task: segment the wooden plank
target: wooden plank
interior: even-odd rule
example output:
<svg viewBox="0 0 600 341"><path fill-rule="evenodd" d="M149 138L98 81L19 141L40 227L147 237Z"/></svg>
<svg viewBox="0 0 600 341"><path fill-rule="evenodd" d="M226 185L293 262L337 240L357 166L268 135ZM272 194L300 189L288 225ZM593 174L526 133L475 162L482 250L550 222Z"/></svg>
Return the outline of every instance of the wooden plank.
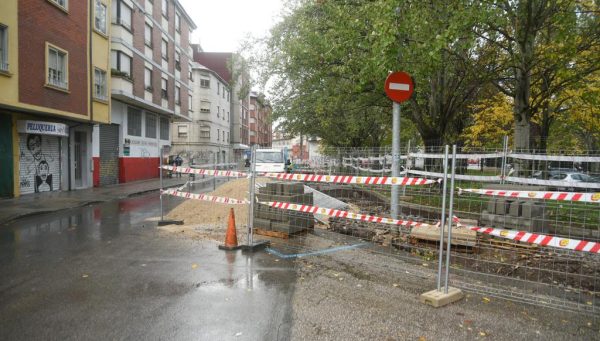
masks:
<svg viewBox="0 0 600 341"><path fill-rule="evenodd" d="M463 228L452 227L452 236L451 241L453 245L476 246L478 242L477 233L474 231ZM415 239L428 241L439 242L440 234L439 228L434 226L416 226L411 230L410 237ZM446 226L445 231L445 238L444 243L447 239L448 229Z"/></svg>

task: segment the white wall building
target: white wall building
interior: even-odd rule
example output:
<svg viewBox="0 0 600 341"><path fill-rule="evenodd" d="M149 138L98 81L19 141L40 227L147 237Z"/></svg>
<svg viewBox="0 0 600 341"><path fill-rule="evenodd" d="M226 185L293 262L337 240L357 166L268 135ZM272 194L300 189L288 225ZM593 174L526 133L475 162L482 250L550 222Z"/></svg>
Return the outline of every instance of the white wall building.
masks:
<svg viewBox="0 0 600 341"><path fill-rule="evenodd" d="M200 64L194 63L192 67L193 73L192 122L180 122L173 124L172 133L172 139L173 153L182 155L182 157L196 164L216 163L227 163L231 162L231 97L231 92L226 81L215 72Z"/></svg>

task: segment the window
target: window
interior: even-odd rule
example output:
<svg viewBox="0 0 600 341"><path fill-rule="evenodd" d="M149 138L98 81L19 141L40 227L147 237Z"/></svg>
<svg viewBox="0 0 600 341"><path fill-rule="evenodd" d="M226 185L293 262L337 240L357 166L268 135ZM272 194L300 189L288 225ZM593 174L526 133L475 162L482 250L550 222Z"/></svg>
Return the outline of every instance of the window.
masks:
<svg viewBox="0 0 600 341"><path fill-rule="evenodd" d="M181 19L179 14L177 13L176 12L175 19L175 27L177 31L177 32L181 32Z"/></svg>
<svg viewBox="0 0 600 341"><path fill-rule="evenodd" d="M200 112L203 113L210 113L210 109L211 103L207 101L201 101L200 106Z"/></svg>
<svg viewBox="0 0 600 341"><path fill-rule="evenodd" d="M153 90L152 83L152 70L148 68L145 68L144 79L145 90L151 91Z"/></svg>
<svg viewBox="0 0 600 341"><path fill-rule="evenodd" d="M229 120L230 112L227 112L227 120L229 123Z"/></svg>
<svg viewBox="0 0 600 341"><path fill-rule="evenodd" d="M217 129L217 140L220 141L220 129Z"/></svg>
<svg viewBox="0 0 600 341"><path fill-rule="evenodd" d="M47 43L47 66L48 70L47 77L47 84L64 89L68 89L68 54L64 51L52 46Z"/></svg>
<svg viewBox="0 0 600 341"><path fill-rule="evenodd" d="M205 129L200 131L200 137L203 138L210 138L210 131L209 129Z"/></svg>
<svg viewBox="0 0 600 341"><path fill-rule="evenodd" d="M8 27L6 26L0 25L0 71L8 71Z"/></svg>
<svg viewBox="0 0 600 341"><path fill-rule="evenodd" d="M222 98L225 99L225 94L226 92L225 87L223 87Z"/></svg>
<svg viewBox="0 0 600 341"><path fill-rule="evenodd" d="M145 23L145 35L144 37L145 41L145 45L151 48L152 48L152 26L151 26L147 23Z"/></svg>
<svg viewBox="0 0 600 341"><path fill-rule="evenodd" d="M206 88L210 88L210 80L208 79L201 79L200 82L201 87Z"/></svg>
<svg viewBox="0 0 600 341"><path fill-rule="evenodd" d="M142 127L142 114L141 110L133 107L128 107L127 129L128 135L135 136L140 136L142 135L141 131Z"/></svg>
<svg viewBox="0 0 600 341"><path fill-rule="evenodd" d="M94 74L94 97L101 100L106 100L107 98L107 86L106 71L96 68L95 67Z"/></svg>
<svg viewBox="0 0 600 341"><path fill-rule="evenodd" d="M192 96L190 95L188 95L188 109L190 112L193 111L192 102Z"/></svg>
<svg viewBox="0 0 600 341"><path fill-rule="evenodd" d="M190 81L194 82L192 81L194 81L193 76L191 64L188 68L189 72L188 76Z"/></svg>
<svg viewBox="0 0 600 341"><path fill-rule="evenodd" d="M106 15L106 5L101 2L101 0L96 0L95 13L95 18L94 25L95 29L105 35L107 34Z"/></svg>
<svg viewBox="0 0 600 341"><path fill-rule="evenodd" d="M230 99L230 93L228 90L227 95L227 100L229 103Z"/></svg>
<svg viewBox="0 0 600 341"><path fill-rule="evenodd" d="M225 110L223 107L222 118L224 121L225 119Z"/></svg>
<svg viewBox="0 0 600 341"><path fill-rule="evenodd" d="M166 0L162 0L162 15L167 18L168 16L168 1Z"/></svg>
<svg viewBox="0 0 600 341"><path fill-rule="evenodd" d="M186 138L188 135L188 126L186 125L178 125L178 137L182 138Z"/></svg>
<svg viewBox="0 0 600 341"><path fill-rule="evenodd" d="M68 9L68 0L48 0L51 2L66 10Z"/></svg>
<svg viewBox="0 0 600 341"><path fill-rule="evenodd" d="M181 71L180 54L180 52L179 51L175 51L175 66L176 70Z"/></svg>
<svg viewBox="0 0 600 341"><path fill-rule="evenodd" d="M169 138L169 122L168 118L160 118L160 139L163 140L168 140Z"/></svg>
<svg viewBox="0 0 600 341"><path fill-rule="evenodd" d="M117 76L121 76L130 77L131 73L132 58L123 52L114 50L111 53L111 58L112 68L118 71ZM115 75L115 73L112 74Z"/></svg>
<svg viewBox="0 0 600 341"><path fill-rule="evenodd" d="M115 23L121 25L131 31L132 13L132 9L122 0L117 0L113 2L113 16Z"/></svg>
<svg viewBox="0 0 600 341"><path fill-rule="evenodd" d="M180 87L181 86L177 85L175 87L175 101L177 105L180 105L181 103L180 91Z"/></svg>
<svg viewBox="0 0 600 341"><path fill-rule="evenodd" d="M227 142L229 142L229 132L227 132Z"/></svg>
<svg viewBox="0 0 600 341"><path fill-rule="evenodd" d="M166 99L168 99L168 81L166 78L162 78L161 81L161 98Z"/></svg>
<svg viewBox="0 0 600 341"><path fill-rule="evenodd" d="M167 40L163 39L162 38L161 49L161 54L163 60L168 61L168 44Z"/></svg>
<svg viewBox="0 0 600 341"><path fill-rule="evenodd" d="M156 116L152 114L146 113L146 127L145 136L148 138L156 138L157 136L157 120Z"/></svg>
<svg viewBox="0 0 600 341"><path fill-rule="evenodd" d="M220 83L217 83L217 94L220 94Z"/></svg>
<svg viewBox="0 0 600 341"><path fill-rule="evenodd" d="M222 139L225 143L225 131L223 131L222 134Z"/></svg>
<svg viewBox="0 0 600 341"><path fill-rule="evenodd" d="M220 117L220 106L217 106L217 118Z"/></svg>

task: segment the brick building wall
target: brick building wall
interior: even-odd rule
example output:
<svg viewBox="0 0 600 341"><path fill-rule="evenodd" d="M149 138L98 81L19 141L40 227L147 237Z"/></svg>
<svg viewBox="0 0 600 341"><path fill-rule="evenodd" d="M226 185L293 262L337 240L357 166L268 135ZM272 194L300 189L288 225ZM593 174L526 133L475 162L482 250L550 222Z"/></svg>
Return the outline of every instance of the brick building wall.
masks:
<svg viewBox="0 0 600 341"><path fill-rule="evenodd" d="M88 12L87 1L69 1L68 13L47 1L33 0L18 0L19 32L19 100L24 103L66 111L87 117L88 109L89 91L87 49L88 27L87 29ZM46 42L68 52L68 87L67 91L58 90L44 86L46 82Z"/></svg>

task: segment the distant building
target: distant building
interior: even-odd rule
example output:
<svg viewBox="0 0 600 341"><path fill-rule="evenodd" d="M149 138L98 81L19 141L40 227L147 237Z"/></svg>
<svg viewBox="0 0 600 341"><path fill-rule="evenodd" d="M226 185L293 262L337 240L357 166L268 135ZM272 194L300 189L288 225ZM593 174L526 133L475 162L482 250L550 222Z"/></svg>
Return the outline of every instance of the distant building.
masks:
<svg viewBox="0 0 600 341"><path fill-rule="evenodd" d="M309 144L307 140L306 136L290 136L282 131L278 126L273 134L272 143L273 148L286 148L291 158L294 163L307 163L310 157L309 150Z"/></svg>
<svg viewBox="0 0 600 341"><path fill-rule="evenodd" d="M39 192L80 189L92 187L92 137L94 124L111 122L109 92L111 80L109 58L110 45L109 41L111 0L77 1L55 0L1 0L0 5L0 166L0 197L10 197Z"/></svg>
<svg viewBox="0 0 600 341"><path fill-rule="evenodd" d="M270 105L266 100L262 94L258 94L255 92L250 92L249 119L249 141L250 145L257 145L261 147L271 147L272 143L272 138L271 117L272 109Z"/></svg>
<svg viewBox="0 0 600 341"><path fill-rule="evenodd" d="M98 142L94 147L95 165L94 169L95 185L105 185L159 177L160 148L171 145L171 122L190 121L192 97L192 51L190 47L190 36L196 26L179 2L175 0L113 0L110 41L111 45L110 57L113 80L111 86L111 102L112 124L101 124L94 129Z"/></svg>
<svg viewBox="0 0 600 341"><path fill-rule="evenodd" d="M196 164L229 163L231 148L230 144L231 138L230 132L231 120L231 92L227 83L219 74L197 63L193 63L193 94L191 122L179 122L174 124L172 129L173 143L173 153L182 155L182 157Z"/></svg>
<svg viewBox="0 0 600 341"><path fill-rule="evenodd" d="M194 57L194 61L217 73L231 88L230 102L230 111L231 115L230 128L230 142L232 150L230 162L240 160L249 148L249 132L248 128L249 114L249 78L248 71L245 67L245 63L241 56L237 54L226 52L204 52L199 45L193 45Z"/></svg>

